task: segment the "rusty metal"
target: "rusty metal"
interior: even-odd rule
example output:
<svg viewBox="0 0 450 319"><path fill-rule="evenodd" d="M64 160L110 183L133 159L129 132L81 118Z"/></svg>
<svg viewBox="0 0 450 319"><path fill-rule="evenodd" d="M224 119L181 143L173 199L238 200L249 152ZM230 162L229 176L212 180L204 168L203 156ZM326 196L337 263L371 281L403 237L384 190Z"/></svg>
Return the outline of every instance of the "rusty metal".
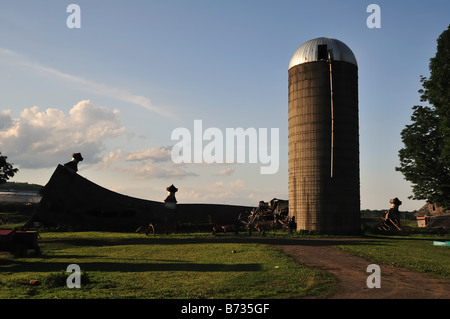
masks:
<svg viewBox="0 0 450 319"><path fill-rule="evenodd" d="M395 199L390 199L391 207L390 209L385 212L385 216L382 219L382 223L378 228L379 230L384 231L402 231L402 228L400 226L400 219L399 206L403 203L397 198L393 198Z"/></svg>
<svg viewBox="0 0 450 319"><path fill-rule="evenodd" d="M250 233L254 230L258 231L262 235L266 230L283 229L295 230L294 220L293 216L289 216L288 207L288 201L275 198L268 202L260 201L258 206L251 211L249 215L244 218L241 218L241 222L243 223Z"/></svg>

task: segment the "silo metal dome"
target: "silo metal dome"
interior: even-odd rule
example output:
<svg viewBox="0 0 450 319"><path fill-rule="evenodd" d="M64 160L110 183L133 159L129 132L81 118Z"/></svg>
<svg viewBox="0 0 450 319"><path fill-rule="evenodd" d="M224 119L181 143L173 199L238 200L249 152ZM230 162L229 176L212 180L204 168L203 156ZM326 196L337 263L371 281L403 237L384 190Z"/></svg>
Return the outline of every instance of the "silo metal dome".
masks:
<svg viewBox="0 0 450 319"><path fill-rule="evenodd" d="M301 45L296 51L293 55L290 61L289 65L289 69L297 65L304 63L310 62L319 61L319 45L327 45L327 51L329 51L331 55L332 60L337 61L343 61L351 63L357 66L357 62L354 54L350 48L346 44L339 40L333 38L327 37L320 37L308 41Z"/></svg>

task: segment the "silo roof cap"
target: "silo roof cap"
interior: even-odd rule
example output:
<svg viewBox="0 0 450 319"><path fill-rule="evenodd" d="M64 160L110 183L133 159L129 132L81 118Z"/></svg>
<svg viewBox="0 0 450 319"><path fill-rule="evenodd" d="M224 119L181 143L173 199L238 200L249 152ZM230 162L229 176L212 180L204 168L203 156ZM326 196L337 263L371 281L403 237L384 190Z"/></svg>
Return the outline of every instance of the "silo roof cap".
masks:
<svg viewBox="0 0 450 319"><path fill-rule="evenodd" d="M297 65L304 63L310 62L319 61L319 45L327 45L327 51L330 52L332 60L339 61L343 61L351 63L357 66L357 62L355 57L352 51L346 44L339 40L333 38L325 37L320 37L308 41L300 46L295 52L292 57L289 64L289 69Z"/></svg>

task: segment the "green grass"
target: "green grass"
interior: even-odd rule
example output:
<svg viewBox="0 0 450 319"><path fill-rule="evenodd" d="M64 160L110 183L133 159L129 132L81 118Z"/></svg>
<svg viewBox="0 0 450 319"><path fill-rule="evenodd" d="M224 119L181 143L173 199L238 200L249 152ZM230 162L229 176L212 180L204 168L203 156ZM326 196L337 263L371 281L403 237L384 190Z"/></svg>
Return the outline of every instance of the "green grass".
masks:
<svg viewBox="0 0 450 319"><path fill-rule="evenodd" d="M450 247L434 246L433 241L441 240L446 241L450 240L436 236L410 235L408 236L377 236L358 243L338 246L341 249L350 253L367 259L375 263L385 264L397 267L407 268L414 271L426 273L435 278L446 278L450 279Z"/></svg>
<svg viewBox="0 0 450 319"><path fill-rule="evenodd" d="M337 283L334 277L326 273L305 267L271 245L261 244L245 235L176 234L148 236L132 233L92 232L42 232L40 242L42 257L14 258L0 251L0 299L36 298L41 299L125 298L178 299L222 298L227 299L278 298L325 297L336 288ZM386 264L427 273L432 277L450 278L450 247L433 246L433 240L450 240L442 237L422 234L408 235L398 236L368 236L359 241L351 241L337 247L352 254L361 256L373 263ZM77 263L82 270L82 287L70 289L65 284L70 273L66 272L67 265ZM17 211L13 213L0 213L0 217L8 217L8 224L0 227L9 229L23 224L27 219L27 213ZM267 232L265 238L282 240L297 237L311 238L332 236L307 235L302 233L290 234L286 232ZM38 280L39 285L30 285L30 280Z"/></svg>
<svg viewBox="0 0 450 319"><path fill-rule="evenodd" d="M29 218L29 214L21 212L21 211L8 212L4 212L0 211L0 220L3 220L5 224L0 224L0 229L10 229L19 228L24 225L24 224Z"/></svg>
<svg viewBox="0 0 450 319"><path fill-rule="evenodd" d="M147 236L140 234L133 234L98 232L76 232L74 233L42 233L40 243L43 253L41 257L25 258L13 258L6 256L0 257L0 298L165 298L186 298L190 299L205 298L292 298L326 295L335 285L335 279L328 274L301 266L290 257L269 245L236 241L229 236L214 236L202 234L159 236ZM64 272L69 264L78 264L83 272L81 289L69 289L65 284L65 280L71 273ZM29 285L30 280L38 280L40 285Z"/></svg>

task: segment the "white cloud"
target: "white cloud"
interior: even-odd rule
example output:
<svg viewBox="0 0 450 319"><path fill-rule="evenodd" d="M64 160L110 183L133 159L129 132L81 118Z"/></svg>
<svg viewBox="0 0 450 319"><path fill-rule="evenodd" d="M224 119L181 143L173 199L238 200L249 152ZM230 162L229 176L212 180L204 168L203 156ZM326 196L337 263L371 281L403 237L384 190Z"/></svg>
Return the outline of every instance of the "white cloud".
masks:
<svg viewBox="0 0 450 319"><path fill-rule="evenodd" d="M244 181L242 179L238 179L234 182L230 182L229 184L231 188L236 189L240 189L244 187L245 185Z"/></svg>
<svg viewBox="0 0 450 319"><path fill-rule="evenodd" d="M136 161L151 160L155 162L160 162L167 161L171 159L171 149L167 147L161 147L159 148L153 147L142 151L142 150L133 151L127 156L126 160L129 161Z"/></svg>
<svg viewBox="0 0 450 319"><path fill-rule="evenodd" d="M220 171L216 174L214 175L219 176L229 176L233 174L235 172L236 168L228 168L224 169Z"/></svg>
<svg viewBox="0 0 450 319"><path fill-rule="evenodd" d="M109 168L112 164L113 163L118 161L122 159L123 157L123 153L124 153L122 149L118 149L117 152L115 152L111 151L108 155L108 156L103 158L102 161L102 168L105 169Z"/></svg>
<svg viewBox="0 0 450 319"><path fill-rule="evenodd" d="M0 134L0 150L13 159L15 164L22 168L43 168L52 167L60 163L70 161L72 152L81 152L87 163L97 161L104 148L103 142L109 138L115 137L125 132L125 128L120 125L119 112L116 110L112 111L104 107L97 106L86 100L78 103L71 109L68 116L61 110L54 108L49 108L42 112L38 106L24 109L21 113L19 118L11 118L11 112L3 112L0 118L1 127Z"/></svg>
<svg viewBox="0 0 450 319"><path fill-rule="evenodd" d="M149 98L131 93L127 90L100 83L81 77L72 75L43 65L31 60L28 58L11 50L0 48L0 55L7 57L12 58L15 63L22 65L37 71L65 81L78 86L78 88L91 93L97 94L111 98L128 103L134 104L161 115L167 117L173 118L175 116L163 108L154 106Z"/></svg>
<svg viewBox="0 0 450 319"><path fill-rule="evenodd" d="M152 147L145 150L136 150L128 152L124 152L122 149L118 149L116 152L112 151L106 156L102 160L100 169L113 169L122 172L129 176L134 176L134 179L139 180L145 180L155 178L171 178L182 179L189 176L198 176L198 174L184 170L182 166L173 163L170 156L170 149L166 147Z"/></svg>
<svg viewBox="0 0 450 319"><path fill-rule="evenodd" d="M197 202L224 203L236 203L245 201L249 200L247 198L243 199L242 197L242 193L244 190L244 182L238 178L236 181L225 183L221 181L214 182L214 183L202 186L181 188L179 186L179 191L177 194L177 199L179 199L179 202Z"/></svg>
<svg viewBox="0 0 450 319"><path fill-rule="evenodd" d="M188 172L179 167L171 166L167 167L163 165L143 165L139 167L131 167L119 168L119 170L128 174L133 174L136 179L144 180L154 178L174 178L181 179L190 176L197 176L197 174L195 173Z"/></svg>

